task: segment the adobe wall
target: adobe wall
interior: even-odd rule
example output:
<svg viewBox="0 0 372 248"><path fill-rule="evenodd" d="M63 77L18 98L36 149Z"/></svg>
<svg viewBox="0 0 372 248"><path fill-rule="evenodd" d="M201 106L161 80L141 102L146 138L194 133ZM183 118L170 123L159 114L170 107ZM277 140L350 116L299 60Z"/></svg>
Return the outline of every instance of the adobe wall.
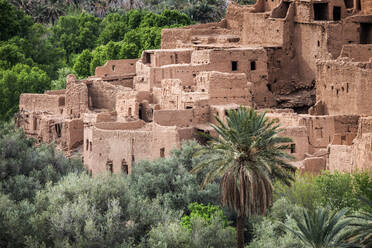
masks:
<svg viewBox="0 0 372 248"><path fill-rule="evenodd" d="M66 115L77 117L77 118L81 116L79 115L86 112L89 110L88 101L88 89L86 84L82 82L73 82L67 84L66 97L65 102L66 100L66 105L65 110L66 108Z"/></svg>
<svg viewBox="0 0 372 248"><path fill-rule="evenodd" d="M340 56L343 57L348 57L352 59L353 61L364 62L368 62L371 57L372 59L372 44L362 44L364 45L356 44L349 44L343 46L342 51Z"/></svg>
<svg viewBox="0 0 372 248"><path fill-rule="evenodd" d="M107 163L112 163L113 167L113 173L121 173L123 163L127 164L129 173L130 173L134 163L143 160L150 160L169 155L169 153L174 147L179 146L180 142L178 131L176 127L165 127L154 124L150 124L150 126L143 126L139 129L140 122L133 122L132 124L124 123L104 123L91 127L84 128L84 163L90 173L96 175L103 172L108 172Z"/></svg>
<svg viewBox="0 0 372 248"><path fill-rule="evenodd" d="M115 108L116 102L116 96L117 92L121 89L120 86L115 86L109 83L101 81L96 81L94 80L87 84L88 95L89 101L89 106L90 108L101 109L114 110Z"/></svg>
<svg viewBox="0 0 372 248"><path fill-rule="evenodd" d="M175 64L190 64L191 60L191 56L193 49L171 49L167 50L147 50L142 53L141 60L144 63L149 65L153 67L160 67L164 65Z"/></svg>
<svg viewBox="0 0 372 248"><path fill-rule="evenodd" d="M363 14L372 14L372 2L369 0L360 0L361 8L361 9L363 12Z"/></svg>
<svg viewBox="0 0 372 248"><path fill-rule="evenodd" d="M154 122L162 126L190 126L195 123L195 121L193 113L193 109L187 109L183 110L155 110L154 113Z"/></svg>
<svg viewBox="0 0 372 248"><path fill-rule="evenodd" d="M65 95L66 91L65 89L60 89L62 90L47 90L43 93L45 94L52 95Z"/></svg>
<svg viewBox="0 0 372 248"><path fill-rule="evenodd" d="M208 92L207 96L209 99L209 104L212 105L234 103L240 105L252 106L252 95L253 87L252 83L247 82L246 75L243 73L231 73L209 72L201 72L196 78L196 90L200 92Z"/></svg>
<svg viewBox="0 0 372 248"><path fill-rule="evenodd" d="M329 153L327 163L327 169L332 173L336 171L342 172L346 172L350 173L354 170L353 159L351 155L352 153L352 146L342 145L331 145L328 147Z"/></svg>
<svg viewBox="0 0 372 248"><path fill-rule="evenodd" d="M70 150L74 149L80 146L83 142L84 131L84 127L82 119L70 119L63 121L62 134L62 139L61 144L65 149Z"/></svg>
<svg viewBox="0 0 372 248"><path fill-rule="evenodd" d="M117 75L130 74L135 74L136 72L136 63L139 59L124 59L120 60L110 60L106 62L103 66L96 67L95 72L95 77L104 77Z"/></svg>
<svg viewBox="0 0 372 248"><path fill-rule="evenodd" d="M19 108L21 111L24 110L30 112L47 112L51 114L60 114L64 107L65 103L65 96L63 95L38 94L37 94L24 93L20 95Z"/></svg>
<svg viewBox="0 0 372 248"><path fill-rule="evenodd" d="M281 13L279 8L273 14L273 16L278 16L278 18L270 17L270 14L266 13L252 13L248 12L244 13L243 22L242 40L242 44L247 45L272 46L285 46L289 45L291 34L293 32L292 27L293 26L291 21L287 21L293 19L294 11L293 3L286 8ZM279 4L271 1L270 0L270 4Z"/></svg>
<svg viewBox="0 0 372 248"><path fill-rule="evenodd" d="M84 156L84 162L88 170L94 175L107 171L108 171L107 164L108 161L112 161L113 169L113 173L121 173L122 169L122 163L127 163L129 173L135 161L146 159L152 159L151 154L151 146L150 146L152 138L151 130L106 130L93 127L91 140L88 141L92 143L92 148L88 147L88 151L85 151Z"/></svg>
<svg viewBox="0 0 372 248"><path fill-rule="evenodd" d="M153 137L151 143L151 153L152 159L163 157L169 157L171 150L175 148L179 149L181 144L181 140L180 135L184 135L184 138L190 137L191 133L184 129L173 126L161 126L155 123L153 125ZM189 131L192 129L188 129Z"/></svg>
<svg viewBox="0 0 372 248"><path fill-rule="evenodd" d="M325 114L335 115L336 114L348 114L371 115L372 111L370 105L372 97L372 63L363 63L353 62L348 59L337 59L339 60L327 61L322 61L317 64L317 101L321 101L324 105Z"/></svg>

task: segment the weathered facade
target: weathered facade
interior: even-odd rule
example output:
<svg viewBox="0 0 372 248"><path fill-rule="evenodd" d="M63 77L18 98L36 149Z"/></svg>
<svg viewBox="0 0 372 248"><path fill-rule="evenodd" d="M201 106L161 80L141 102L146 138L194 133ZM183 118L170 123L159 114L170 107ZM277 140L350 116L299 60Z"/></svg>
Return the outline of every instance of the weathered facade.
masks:
<svg viewBox="0 0 372 248"><path fill-rule="evenodd" d="M95 75L85 80L78 80L72 75L68 76L66 90L48 91L43 94L22 94L20 101L20 118L16 120L26 133L44 142L54 141L67 152L77 150L82 153L86 167L93 175L105 171L129 173L135 161L167 156L172 148L179 146L182 140L199 139L195 132L214 132L208 124L215 121L214 116L225 117L227 110L244 106L267 110L267 117L277 119L285 129L282 135L291 136L294 141L289 152L296 156L295 164L303 170L316 173L323 169L347 171L371 168L372 150L372 0L258 0L255 5L243 6L230 2L224 19L220 22L163 30L161 49L144 51L139 60L122 60L108 61L103 67L97 67Z"/></svg>

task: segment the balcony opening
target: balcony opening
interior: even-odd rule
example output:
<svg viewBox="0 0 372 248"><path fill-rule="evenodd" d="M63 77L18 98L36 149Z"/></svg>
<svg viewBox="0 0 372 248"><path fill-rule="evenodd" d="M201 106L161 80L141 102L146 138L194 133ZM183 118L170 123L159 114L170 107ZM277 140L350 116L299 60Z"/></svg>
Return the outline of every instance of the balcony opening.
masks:
<svg viewBox="0 0 372 248"><path fill-rule="evenodd" d="M334 21L338 21L341 20L341 7L335 6L333 8L333 19Z"/></svg>
<svg viewBox="0 0 372 248"><path fill-rule="evenodd" d="M328 3L314 3L313 8L314 6L314 20L328 20Z"/></svg>
<svg viewBox="0 0 372 248"><path fill-rule="evenodd" d="M231 63L231 67L232 69L230 70L234 71L237 71L238 69L238 62L236 61L232 61Z"/></svg>

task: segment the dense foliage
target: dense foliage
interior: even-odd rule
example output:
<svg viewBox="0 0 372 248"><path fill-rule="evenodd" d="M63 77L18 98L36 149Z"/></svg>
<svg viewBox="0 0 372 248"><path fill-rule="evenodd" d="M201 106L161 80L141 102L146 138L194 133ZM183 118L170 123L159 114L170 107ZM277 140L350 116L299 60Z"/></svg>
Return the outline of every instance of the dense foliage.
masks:
<svg viewBox="0 0 372 248"><path fill-rule="evenodd" d="M133 58L138 58L144 49L155 49L160 48L161 32L162 28L188 25L192 23L191 19L185 14L178 11L165 9L158 14L145 10L132 10L128 12L109 13L103 19L84 12L79 12L69 15L62 16L58 15L53 20L52 25L43 25L37 23L25 13L33 14L28 11L23 12L17 9L6 0L0 0L0 120L6 120L11 118L18 108L19 94L28 92L39 93L51 88L56 89L61 89L65 87L65 78L67 74L73 73L82 78L93 75L96 67L104 64L107 60ZM24 5L20 6L21 2L27 5L36 2L40 5L42 1L12 2L23 9L28 7ZM42 13L41 9L34 13ZM41 21L36 16L35 21Z"/></svg>
<svg viewBox="0 0 372 248"><path fill-rule="evenodd" d="M182 148L174 150L169 158L140 162L136 164L131 175L103 175L93 178L86 173L79 158L66 158L51 145L34 146L34 141L26 137L22 131L9 124L1 124L0 129L0 247L176 247L212 247L219 248L236 246L235 213L229 209L219 209L218 204L218 178L203 189L199 188L207 172L203 171L201 175L190 174L190 170L200 163L200 158L193 156L200 146L194 142L183 143ZM288 186L279 182L274 183L274 203L266 216L250 216L245 227L246 245L251 248L294 247L306 247L304 242L295 235L299 232L299 223L303 223L304 212L311 216L321 209L327 208L328 216L335 216L341 207L348 207L347 217L339 217L340 223L344 223L345 218L350 218L350 224L345 230L344 241L369 245L371 229L369 220L372 210L360 197L366 198L370 197L372 178L366 173L342 174L330 174L326 172L317 176L298 175L292 186ZM345 178L351 178L352 190L347 192L348 201L340 201L340 195L332 192L342 192L344 188ZM317 190L323 186L327 184L327 190ZM283 225L291 229L284 229Z"/></svg>

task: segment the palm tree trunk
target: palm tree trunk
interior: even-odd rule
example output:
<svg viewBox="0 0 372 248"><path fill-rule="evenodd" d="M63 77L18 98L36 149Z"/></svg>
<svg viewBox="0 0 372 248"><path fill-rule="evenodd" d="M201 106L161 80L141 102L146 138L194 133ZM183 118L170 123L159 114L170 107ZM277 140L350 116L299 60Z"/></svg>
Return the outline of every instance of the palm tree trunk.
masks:
<svg viewBox="0 0 372 248"><path fill-rule="evenodd" d="M237 239L237 248L244 248L244 221L245 223L244 215L239 216L238 214L237 219L236 231Z"/></svg>

